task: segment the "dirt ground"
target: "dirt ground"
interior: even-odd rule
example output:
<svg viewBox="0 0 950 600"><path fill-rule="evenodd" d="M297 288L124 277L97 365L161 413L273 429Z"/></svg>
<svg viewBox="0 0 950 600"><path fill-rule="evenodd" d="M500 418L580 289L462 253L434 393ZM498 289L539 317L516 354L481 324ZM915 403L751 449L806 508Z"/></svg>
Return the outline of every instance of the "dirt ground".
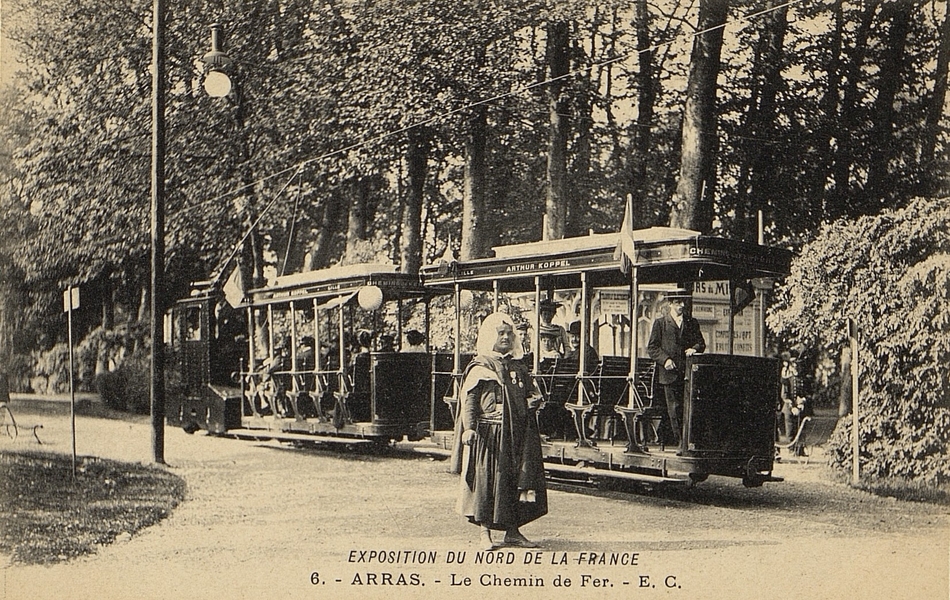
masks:
<svg viewBox="0 0 950 600"><path fill-rule="evenodd" d="M436 598L503 597L512 598L870 598L945 599L949 598L950 524L948 508L879 498L828 481L820 461L778 463L774 472L787 480L748 490L735 480L715 477L694 488L637 493L600 490L577 492L558 487L549 492L550 514L522 529L542 546L534 551L507 548L490 555L478 552L476 529L453 512L457 483L442 460L408 452L375 454L299 448L278 444L217 438L166 427L165 454L168 467L187 481L187 498L165 522L103 548L97 555L51 566L12 565L0 556L0 598ZM148 419L77 418L77 453L135 462L149 462L152 454ZM26 405L14 406L21 424L43 423L41 447L27 434L14 441L0 437L0 450L39 449L67 453L71 451L69 413L60 406L42 413Z"/></svg>

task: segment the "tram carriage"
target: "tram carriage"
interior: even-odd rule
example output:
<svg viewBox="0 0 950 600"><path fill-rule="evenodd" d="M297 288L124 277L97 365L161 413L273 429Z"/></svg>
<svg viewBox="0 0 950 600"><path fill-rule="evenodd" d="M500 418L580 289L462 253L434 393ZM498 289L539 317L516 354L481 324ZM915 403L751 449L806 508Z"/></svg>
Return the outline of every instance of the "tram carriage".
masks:
<svg viewBox="0 0 950 600"><path fill-rule="evenodd" d="M688 478L697 483L712 475L739 477L748 487L779 479L772 476L776 411L780 390L779 362L765 357L762 306L751 306L739 313L747 326L738 336L735 325L736 311L755 294L754 285L768 289L773 279L789 273L791 253L786 250L703 235L693 231L663 227L633 231L635 254L627 273L622 268L617 234L603 234L494 248L495 257L423 267L425 285L454 288L457 307L465 294L481 292L491 296L495 311L502 302L532 316L531 368L545 398L538 414L547 469L587 474L590 467L607 469L614 475L652 481ZM655 364L645 355L650 326L668 289L687 285L696 290L696 308L702 312L708 351L688 358L681 437L685 442L681 451L665 445L657 424L666 408L662 390L655 383ZM539 306L543 297L577 306L562 320L579 320L581 334L580 357L543 362L539 355ZM444 363L440 372L452 374L433 387L433 410L442 402L455 414L463 370L471 356L456 344L451 370ZM446 448L451 444L451 429L433 419L432 441ZM704 303L702 296L707 289L719 289L724 299ZM589 349L595 341L601 358L591 361ZM463 337L456 310L456 341Z"/></svg>
<svg viewBox="0 0 950 600"><path fill-rule="evenodd" d="M464 295L490 296L495 311L502 302L532 319L530 366L545 398L538 415L547 470L589 476L591 467L604 475L654 481L701 481L710 475L735 476L751 487L772 479L776 411L780 387L779 361L764 356L762 307L753 306L738 312L737 297L770 288L772 279L788 274L791 256L788 251L666 227L634 231L635 257L626 273L616 250L619 234L603 234L495 248L495 257L425 266L419 276L398 273L392 265L351 265L279 277L274 284L248 292L238 307L231 307L220 289L206 281L173 308L173 347L180 353L182 394L169 396L168 422L174 426L242 437L343 442L429 440L445 450L450 447L461 379L473 353L475 322L461 326ZM688 358L681 451L665 445L658 423L666 408L645 343L666 291L685 285L694 288L694 316L700 318L709 351ZM561 322L580 321L580 357L549 360L539 358L539 306L543 296L571 307ZM421 303L427 351L412 353L376 346L361 354L352 349L357 328L365 324L379 332L382 318L401 346L406 304L417 313ZM440 318L454 321L451 352L430 352L430 302L434 297L454 294L455 308ZM600 356L592 361L591 345ZM744 325L736 328L736 312Z"/></svg>
<svg viewBox="0 0 950 600"><path fill-rule="evenodd" d="M382 443L425 438L430 428L431 354L397 351L402 339L403 310L423 303L424 329L428 329L429 299L441 290L423 287L418 276L398 273L392 265L361 264L300 273L278 278L272 286L251 290L237 311L231 310L222 294L208 285L180 303L173 312L182 356L183 399L169 411L169 423L193 432L200 429L242 437L272 437L285 440L302 439L348 442L366 440ZM392 327L393 347L385 348L380 344L381 313L388 309L396 314ZM377 330L369 348L356 352L356 332L362 324ZM223 327L221 315L242 325Z"/></svg>

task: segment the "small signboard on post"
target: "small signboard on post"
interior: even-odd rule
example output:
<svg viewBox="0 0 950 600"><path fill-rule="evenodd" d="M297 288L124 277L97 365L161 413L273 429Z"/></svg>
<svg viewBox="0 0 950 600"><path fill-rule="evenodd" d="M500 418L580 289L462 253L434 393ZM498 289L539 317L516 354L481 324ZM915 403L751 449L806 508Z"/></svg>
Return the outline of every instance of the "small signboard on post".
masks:
<svg viewBox="0 0 950 600"><path fill-rule="evenodd" d="M70 286L64 292L63 298L64 306L63 311L68 313L71 310L77 310L80 306L80 297L79 288Z"/></svg>

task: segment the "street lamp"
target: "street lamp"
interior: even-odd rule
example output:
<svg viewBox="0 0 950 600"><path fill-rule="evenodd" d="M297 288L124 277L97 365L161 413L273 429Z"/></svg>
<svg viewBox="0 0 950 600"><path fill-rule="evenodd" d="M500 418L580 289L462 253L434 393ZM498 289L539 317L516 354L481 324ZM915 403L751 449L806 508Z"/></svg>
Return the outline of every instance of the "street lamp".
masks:
<svg viewBox="0 0 950 600"><path fill-rule="evenodd" d="M209 69L204 82L204 88L208 95L215 98L227 97L232 88L232 83L225 70L232 62L231 58L221 50L221 24L211 24L211 51L204 55L203 60Z"/></svg>

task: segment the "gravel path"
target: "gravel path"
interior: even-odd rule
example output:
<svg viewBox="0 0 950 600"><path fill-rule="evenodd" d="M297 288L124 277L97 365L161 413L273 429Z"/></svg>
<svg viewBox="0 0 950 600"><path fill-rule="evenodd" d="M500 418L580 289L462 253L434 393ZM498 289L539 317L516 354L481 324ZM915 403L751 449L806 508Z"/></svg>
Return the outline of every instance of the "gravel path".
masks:
<svg viewBox="0 0 950 600"><path fill-rule="evenodd" d="M950 523L947 508L878 498L824 481L824 468L815 462L777 465L776 473L788 481L749 490L733 479L713 478L696 488L639 495L609 491L573 493L559 489L550 491L550 515L523 528L526 535L542 543L539 550L506 549L477 562L476 529L453 513L457 479L446 472L446 462L419 455L384 456L215 438L167 428L165 456L170 468L188 482L187 499L167 520L126 540L102 548L98 555L52 566L8 565L0 570L0 598L436 598L503 597L512 598L870 598L947 599ZM77 422L78 454L147 463L151 456L149 422L80 417ZM20 422L43 422L42 448L27 436L0 440L0 449L39 449L69 453L69 420L62 410L30 415L22 406L17 414Z"/></svg>

